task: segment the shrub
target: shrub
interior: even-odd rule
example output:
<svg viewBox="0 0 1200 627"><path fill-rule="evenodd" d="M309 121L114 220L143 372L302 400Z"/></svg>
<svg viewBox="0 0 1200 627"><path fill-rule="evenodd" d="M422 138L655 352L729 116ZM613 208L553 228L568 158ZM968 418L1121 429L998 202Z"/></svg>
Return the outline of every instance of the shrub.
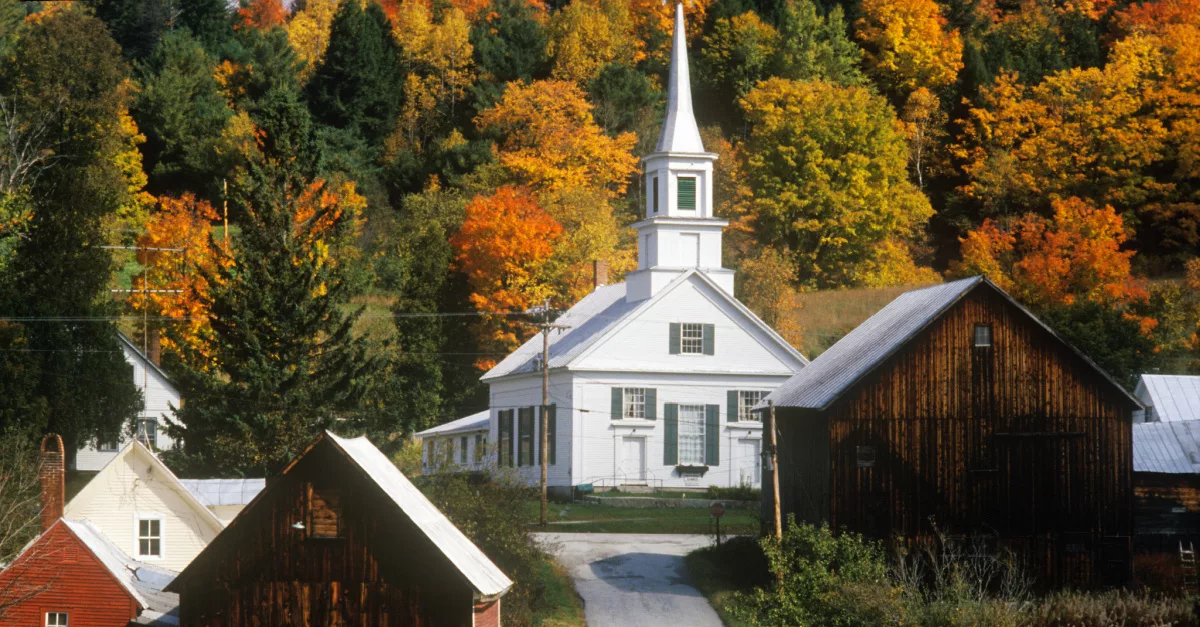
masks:
<svg viewBox="0 0 1200 627"><path fill-rule="evenodd" d="M708 487L707 496L710 499L717 499L739 501L759 501L761 497L761 491L753 487L743 479L741 483L737 486L727 487L722 487L714 485Z"/></svg>
<svg viewBox="0 0 1200 627"><path fill-rule="evenodd" d="M1196 625L1199 618L1195 610L1196 599L1137 593L1126 590L1114 590L1101 593L1087 593L1067 591L1052 594L1030 610L1024 624L1030 627L1081 625L1092 627L1151 627L1177 625Z"/></svg>

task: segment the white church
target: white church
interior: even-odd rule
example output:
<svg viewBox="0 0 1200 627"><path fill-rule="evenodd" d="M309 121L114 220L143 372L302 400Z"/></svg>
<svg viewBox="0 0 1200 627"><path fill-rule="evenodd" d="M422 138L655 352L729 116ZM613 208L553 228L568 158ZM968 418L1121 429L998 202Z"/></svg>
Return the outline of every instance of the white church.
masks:
<svg viewBox="0 0 1200 627"><path fill-rule="evenodd" d="M666 118L654 153L643 158L647 196L645 218L633 225L638 231L638 270L627 275L624 283L600 286L557 319L566 329L551 331L549 348L550 436L548 483L557 494L582 484L604 487L631 485L668 488L759 485L763 426L750 407L809 363L802 355L733 296L735 272L722 267L722 232L728 221L713 216L712 167L717 155L705 151L692 110L682 4L676 10ZM542 400L542 336L531 339L481 377L490 387L490 410L416 434L426 440L426 462L439 444L443 457L467 468L490 464L513 468L533 485L540 481L540 408Z"/></svg>

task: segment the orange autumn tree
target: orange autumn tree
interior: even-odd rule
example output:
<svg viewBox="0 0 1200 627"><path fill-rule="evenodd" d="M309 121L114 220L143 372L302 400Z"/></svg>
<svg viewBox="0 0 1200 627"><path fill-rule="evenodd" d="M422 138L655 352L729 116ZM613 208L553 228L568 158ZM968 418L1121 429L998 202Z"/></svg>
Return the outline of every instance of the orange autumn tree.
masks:
<svg viewBox="0 0 1200 627"><path fill-rule="evenodd" d="M219 262L212 245L212 222L219 218L216 211L205 201L196 199L190 192L178 198L165 197L159 198L159 208L151 214L146 224L146 233L138 240L138 261L146 268L134 282L133 289L148 288L146 293L132 292L129 300L134 310L165 319L169 332L163 335L163 347L180 354L180 343L191 349L199 349L205 344L209 326L209 313L202 298L210 289L209 278Z"/></svg>
<svg viewBox="0 0 1200 627"><path fill-rule="evenodd" d="M505 185L488 196L478 195L466 206L466 219L459 231L451 239L457 268L467 276L472 291L469 298L474 307L480 312L521 312L549 297L550 289L543 275L543 267L554 251L554 245L563 232L561 226L535 202L525 190ZM481 344L485 351L504 353L516 348L525 335L519 327L501 315L484 317L478 325ZM482 358L476 361L480 368L489 368L497 361L493 358Z"/></svg>
<svg viewBox="0 0 1200 627"><path fill-rule="evenodd" d="M1098 208L1081 199L1073 197L1053 202L1053 217L1048 219L1032 213L1006 223L990 219L961 239L962 259L952 266L952 273L961 276L983 274L1023 302L1037 309L1086 302L1115 305L1144 301L1148 297L1145 288L1132 274L1130 261L1135 252L1121 249L1127 238L1122 217L1109 206Z"/></svg>
<svg viewBox="0 0 1200 627"><path fill-rule="evenodd" d="M239 28L252 28L260 30L267 30L284 24L287 17L287 12L282 0L251 0L237 10L240 19Z"/></svg>

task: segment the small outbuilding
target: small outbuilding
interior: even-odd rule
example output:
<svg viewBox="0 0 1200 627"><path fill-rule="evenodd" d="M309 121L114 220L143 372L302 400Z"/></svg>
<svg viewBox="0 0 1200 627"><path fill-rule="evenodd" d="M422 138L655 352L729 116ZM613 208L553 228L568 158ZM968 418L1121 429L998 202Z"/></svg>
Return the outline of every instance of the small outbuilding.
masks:
<svg viewBox="0 0 1200 627"><path fill-rule="evenodd" d="M1142 374L1134 391L1146 409L1139 417L1135 415L1135 421L1148 423L1161 422L1200 421L1200 375Z"/></svg>
<svg viewBox="0 0 1200 627"><path fill-rule="evenodd" d="M326 431L286 467L167 588L180 595L180 625L214 627L255 624L305 626L345 624L382 626L405 625L467 626L500 625L500 600L513 583L456 527L366 438L344 439Z"/></svg>
<svg viewBox="0 0 1200 627"><path fill-rule="evenodd" d="M1134 461L1135 525L1140 549L1176 551L1178 541L1200 542L1200 420L1177 420L1173 421L1140 423L1133 426Z"/></svg>
<svg viewBox="0 0 1200 627"><path fill-rule="evenodd" d="M1141 405L1130 393L992 282L976 277L907 292L879 311L766 398L775 405L778 424L778 467L782 510L806 521L823 521L877 538L898 538L911 544L930 541L938 535L971 537L1023 557L1031 574L1045 585L1088 585L1125 580L1130 575L1133 527L1133 452L1130 420ZM768 490L764 507L774 508Z"/></svg>

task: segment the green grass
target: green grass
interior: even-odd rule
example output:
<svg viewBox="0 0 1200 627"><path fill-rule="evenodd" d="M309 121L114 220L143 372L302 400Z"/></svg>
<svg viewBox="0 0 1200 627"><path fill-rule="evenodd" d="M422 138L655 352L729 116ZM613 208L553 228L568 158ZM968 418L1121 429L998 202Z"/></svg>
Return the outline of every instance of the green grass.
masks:
<svg viewBox="0 0 1200 627"><path fill-rule="evenodd" d="M757 585L765 585L767 581L766 563L754 537L728 539L721 547L711 546L696 550L685 557L685 562L694 585L705 597L727 627L743 627L751 624L736 619L727 608L737 593L750 591Z"/></svg>
<svg viewBox="0 0 1200 627"><path fill-rule="evenodd" d="M561 566L547 559L542 566L538 574L543 591L542 603L534 614L532 624L547 627L564 627L581 625L585 624L582 603L568 576Z"/></svg>
<svg viewBox="0 0 1200 627"><path fill-rule="evenodd" d="M566 504L551 503L548 512L549 523L547 530L555 532L708 534L714 529L708 508L625 508L584 503ZM758 529L757 511L746 509L728 509L721 521L721 533L733 535L755 533ZM539 503L531 500L526 506L531 524L536 528L539 514Z"/></svg>
<svg viewBox="0 0 1200 627"><path fill-rule="evenodd" d="M801 352L811 360L831 346L844 335L881 309L902 293L920 286L898 286L885 288L864 288L807 292L797 295L793 318L801 328L802 341Z"/></svg>

